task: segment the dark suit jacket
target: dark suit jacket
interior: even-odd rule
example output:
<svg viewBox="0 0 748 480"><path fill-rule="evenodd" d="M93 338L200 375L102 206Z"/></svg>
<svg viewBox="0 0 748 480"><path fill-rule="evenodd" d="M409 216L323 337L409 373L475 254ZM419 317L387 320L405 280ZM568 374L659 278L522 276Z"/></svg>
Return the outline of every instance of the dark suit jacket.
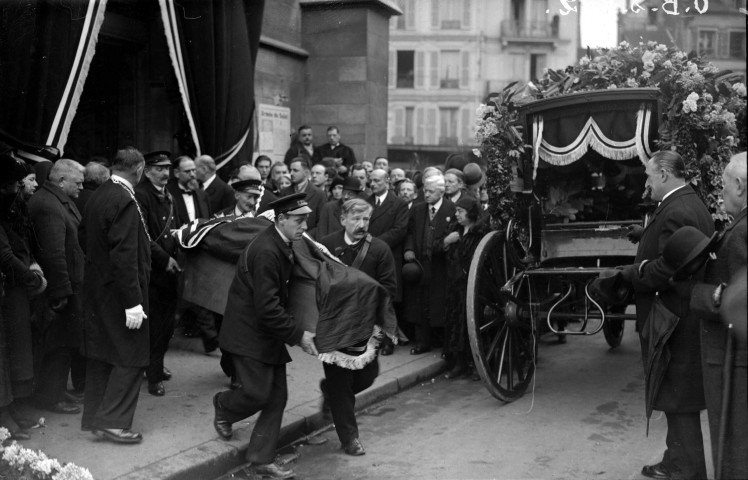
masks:
<svg viewBox="0 0 748 480"><path fill-rule="evenodd" d="M28 202L29 214L35 229L39 246L38 261L48 282L46 293L52 300L80 293L83 282L85 256L78 240L78 230L82 217L72 199L65 194L59 186L47 180Z"/></svg>
<svg viewBox="0 0 748 480"><path fill-rule="evenodd" d="M291 160L297 157L303 158L307 161L309 166L311 166L316 163L320 163L315 161L318 157L316 147L313 147L313 151L311 155L309 153L301 144L295 143L288 149L284 157L284 163L290 167ZM320 159L323 157L319 157Z"/></svg>
<svg viewBox="0 0 748 480"><path fill-rule="evenodd" d="M680 297L675 289L669 287L662 273L653 268L646 268L644 276L635 278L633 283L636 299L637 324L640 332L649 313L656 294L658 292L666 308L681 318L668 343L672 357L657 397L654 402L654 409L674 413L694 412L704 408L702 376L700 357L699 323L697 317L690 312L689 299ZM670 195L657 207L644 231L639 243L635 260L637 264L645 260L657 260L662 253L665 244L672 234L682 226L690 225L697 228L709 236L714 232L714 225L711 215L704 204L690 186L686 185Z"/></svg>
<svg viewBox="0 0 748 480"><path fill-rule="evenodd" d="M171 193L174 204L174 210L175 228L179 228L190 222L183 195L175 179L171 179L165 188ZM206 193L202 190L197 190L193 192L192 198L195 203L195 218L210 219L210 211Z"/></svg>
<svg viewBox="0 0 748 480"><path fill-rule="evenodd" d="M349 167L356 163L356 159L355 154L351 148L341 143L336 147L333 148L329 143L326 143L315 147L314 157L313 162L314 164L321 163L323 158L328 157L337 158L341 158L344 166Z"/></svg>
<svg viewBox="0 0 748 480"><path fill-rule="evenodd" d="M162 196L148 179L144 178L135 188L135 195L147 224L149 234L151 238L151 250L152 268L150 280L150 286L169 291L176 295L177 276L166 271L169 258L177 258L177 243L171 235L170 230L175 228L173 201L170 193L166 189Z"/></svg>
<svg viewBox="0 0 748 480"><path fill-rule="evenodd" d="M127 329L125 322L125 309L141 304L148 314L148 289L151 262L150 245L136 202L123 185L116 184L110 179L98 188L87 204L81 231L87 256L84 277L85 298L87 310L84 321L84 342L85 356L114 365L133 367L146 367L149 363L149 326L147 317L139 329Z"/></svg>
<svg viewBox="0 0 748 480"><path fill-rule="evenodd" d="M204 191L205 191L207 197L209 213L209 217L213 215L220 210L233 206L235 203L234 189L226 183L220 177L216 176L216 177Z"/></svg>
<svg viewBox="0 0 748 480"><path fill-rule="evenodd" d="M98 185L92 182L84 182L83 186L83 190L80 191L78 197L72 200L73 201L81 214L83 213L86 204L95 190L98 188Z"/></svg>
<svg viewBox="0 0 748 480"><path fill-rule="evenodd" d="M261 362L274 365L287 363L292 360L283 344L297 345L302 337L303 331L286 309L289 295L288 284L291 278L293 263L293 254L291 248L285 244L275 227L271 225L248 246L239 259L235 276L230 288L224 317L219 336L220 348L235 355L248 357Z"/></svg>
<svg viewBox="0 0 748 480"><path fill-rule="evenodd" d="M331 200L324 204L320 212L317 227L316 234L319 238L323 238L333 233L343 229L340 220L342 208L342 200Z"/></svg>
<svg viewBox="0 0 748 480"><path fill-rule="evenodd" d="M359 269L381 284L393 299L397 288L394 258L387 244L375 237L372 238L369 249ZM341 230L323 238L319 241L332 253L349 266L353 263L364 242L362 240L353 245L347 245L344 238L345 231Z"/></svg>
<svg viewBox="0 0 748 480"><path fill-rule="evenodd" d="M385 199L379 207L375 207L372 212L369 227L369 231L372 235L386 243L390 248L395 259L398 284L397 294L392 299L396 301L400 301L402 296L402 281L400 273L402 268L403 246L407 232L409 216L409 212L407 204L404 200L396 196L393 192L389 191ZM376 197L372 194L368 201L375 206Z"/></svg>
<svg viewBox="0 0 748 480"><path fill-rule="evenodd" d="M450 224L455 220L455 205L445 197L432 222L429 218L429 204L425 203L414 204L410 211L408 230L404 246L404 251L412 250L423 267L423 274L420 288L416 293L419 298L417 302L409 302L406 315L410 322L420 324L428 324L432 326L443 326L446 308L447 288L447 257L443 242L446 235L450 233ZM429 230L431 235L431 243L427 243L427 234ZM410 299L410 295L405 291L403 296Z"/></svg>
<svg viewBox="0 0 748 480"><path fill-rule="evenodd" d="M307 222L308 228L308 234L315 238L316 238L316 229L320 213L327 200L325 192L316 187L307 181L307 185L304 191L306 194L306 200L312 211L309 215ZM295 193L293 184L292 186L282 189L278 197L283 197Z"/></svg>

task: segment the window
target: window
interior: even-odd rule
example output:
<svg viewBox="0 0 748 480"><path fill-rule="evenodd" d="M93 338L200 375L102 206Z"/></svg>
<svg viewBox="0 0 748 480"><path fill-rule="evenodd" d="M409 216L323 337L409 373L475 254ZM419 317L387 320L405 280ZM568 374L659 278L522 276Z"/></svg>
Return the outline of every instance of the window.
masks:
<svg viewBox="0 0 748 480"><path fill-rule="evenodd" d="M414 4L415 0L398 0L398 5L403 13L402 15L395 17L395 28L399 30L412 30L415 26L415 9Z"/></svg>
<svg viewBox="0 0 748 480"><path fill-rule="evenodd" d="M729 57L734 58L746 58L746 33L743 31L734 31L729 33Z"/></svg>
<svg viewBox="0 0 748 480"><path fill-rule="evenodd" d="M396 52L396 88L414 88L414 79L415 75L414 70L414 65L415 51L401 50Z"/></svg>
<svg viewBox="0 0 748 480"><path fill-rule="evenodd" d="M415 126L416 134L415 143L421 145L437 145L437 130L436 117L438 112L436 107L431 105L422 105L415 108Z"/></svg>
<svg viewBox="0 0 748 480"><path fill-rule="evenodd" d="M530 78L532 81L536 81L543 76L543 72L546 67L546 54L530 54Z"/></svg>
<svg viewBox="0 0 748 480"><path fill-rule="evenodd" d="M440 88L459 88L460 68L460 52L456 50L447 50L441 52Z"/></svg>
<svg viewBox="0 0 748 480"><path fill-rule="evenodd" d="M698 40L698 55L705 56L714 57L716 53L717 41L717 32L714 30L700 30Z"/></svg>
<svg viewBox="0 0 748 480"><path fill-rule="evenodd" d="M439 145L457 145L458 141L457 131L458 133L458 116L459 108L439 108L440 128Z"/></svg>
<svg viewBox="0 0 748 480"><path fill-rule="evenodd" d="M454 29L464 29L470 27L472 15L472 0L432 0L432 8L431 12L432 28L445 30Z"/></svg>

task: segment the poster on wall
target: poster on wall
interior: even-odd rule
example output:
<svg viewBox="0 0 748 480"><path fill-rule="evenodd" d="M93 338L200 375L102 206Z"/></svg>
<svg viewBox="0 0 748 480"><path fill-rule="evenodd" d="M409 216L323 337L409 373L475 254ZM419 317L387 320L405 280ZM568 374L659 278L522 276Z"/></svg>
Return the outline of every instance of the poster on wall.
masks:
<svg viewBox="0 0 748 480"><path fill-rule="evenodd" d="M290 108L265 104L259 104L257 110L258 137L258 148L255 156L266 155L274 161L282 161L286 152L290 146L291 123L290 122Z"/></svg>

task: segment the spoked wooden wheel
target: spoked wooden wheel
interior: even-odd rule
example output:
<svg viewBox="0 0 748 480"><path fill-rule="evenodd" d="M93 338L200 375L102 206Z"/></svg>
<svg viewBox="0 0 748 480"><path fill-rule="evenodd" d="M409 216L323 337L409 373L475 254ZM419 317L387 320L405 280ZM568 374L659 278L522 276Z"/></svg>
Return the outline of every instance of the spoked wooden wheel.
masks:
<svg viewBox="0 0 748 480"><path fill-rule="evenodd" d="M510 266L505 263L504 232L496 231L488 234L481 240L473 257L468 280L467 295L467 321L472 353L476 368L490 393L501 401L510 402L522 396L532 380L535 369L535 325L530 317L523 318L517 304L501 294L501 289L507 281ZM516 296L518 291L508 292Z"/></svg>
<svg viewBox="0 0 748 480"><path fill-rule="evenodd" d="M618 319L612 319L606 318L605 322L602 328L604 336L609 346L613 348L618 347L621 343L624 332L624 320ZM623 313L626 308L621 308L613 310L617 313Z"/></svg>

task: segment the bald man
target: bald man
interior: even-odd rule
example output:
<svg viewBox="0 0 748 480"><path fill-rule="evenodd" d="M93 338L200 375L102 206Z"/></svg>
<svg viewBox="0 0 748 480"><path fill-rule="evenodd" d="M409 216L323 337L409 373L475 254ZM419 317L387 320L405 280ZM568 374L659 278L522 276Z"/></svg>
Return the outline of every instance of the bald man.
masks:
<svg viewBox="0 0 748 480"><path fill-rule="evenodd" d="M207 196L209 211L209 215L212 216L219 211L231 207L235 202L233 189L217 176L217 168L214 159L208 155L200 155L195 160L196 177L202 186Z"/></svg>

